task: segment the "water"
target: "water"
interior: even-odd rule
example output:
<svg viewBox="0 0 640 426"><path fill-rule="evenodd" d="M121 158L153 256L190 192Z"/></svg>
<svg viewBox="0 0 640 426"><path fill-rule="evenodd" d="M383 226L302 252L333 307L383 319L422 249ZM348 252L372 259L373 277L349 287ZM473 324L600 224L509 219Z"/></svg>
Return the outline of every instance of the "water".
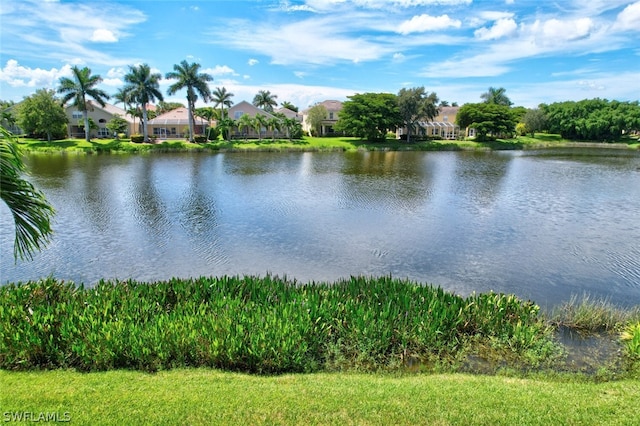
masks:
<svg viewBox="0 0 640 426"><path fill-rule="evenodd" d="M390 275L435 284L460 294L489 291L513 293L543 305L553 305L585 292L623 305L640 304L640 154L635 152L573 149L482 153L459 152L260 153L115 155L31 155L27 159L32 181L56 207L53 242L30 262L13 263L13 226L5 205L0 206L0 282L24 281L49 275L90 285L102 278L152 280L205 275L273 273L302 281L331 281L352 275Z"/></svg>

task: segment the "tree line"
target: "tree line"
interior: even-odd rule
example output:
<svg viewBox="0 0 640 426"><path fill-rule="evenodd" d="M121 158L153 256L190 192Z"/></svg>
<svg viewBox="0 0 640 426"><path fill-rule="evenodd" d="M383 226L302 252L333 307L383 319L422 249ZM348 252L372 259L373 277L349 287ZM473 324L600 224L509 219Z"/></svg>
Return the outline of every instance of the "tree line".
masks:
<svg viewBox="0 0 640 426"><path fill-rule="evenodd" d="M56 90L41 89L25 99L16 107L13 103L0 101L2 109L2 123L9 126L17 124L28 134L46 136L49 141L66 135L67 118L64 109L65 105L73 106L83 113L83 125L86 141L90 139L90 130L96 126L88 116L89 100L104 107L108 99L113 98L117 103L122 103L126 112L141 119L144 142L149 141L147 124L149 120L162 113L185 106L177 102L164 102L164 97L159 88L159 83L162 78L161 73L154 73L148 64L129 66L129 71L124 77L125 85L112 96L102 90L97 87L103 80L101 76L92 73L90 68L72 67L72 77L62 77ZM188 63L185 59L179 64L175 64L172 71L165 74L164 78L174 81L167 91L167 95L171 96L186 88L186 101L189 119L189 137L192 142L195 136L195 117L199 116L210 121L216 119L222 123L222 131L240 124L224 116L224 107L231 108L233 95L224 88L217 87L212 92L208 85L214 78L206 73L200 72L200 63ZM267 112L277 116L278 122L266 123L258 123L276 129L287 129L287 134L296 136L297 128L283 115L278 115L273 112L273 107L277 105L277 95L261 89L254 98L253 104ZM109 130L115 133L122 133L127 127L127 122L121 117L117 117L106 125ZM195 104L200 98L204 103L212 102L215 107L220 107L220 112L211 107L195 108ZM281 105L297 113L298 108L286 100ZM148 110L148 105L159 101L158 108L154 111Z"/></svg>

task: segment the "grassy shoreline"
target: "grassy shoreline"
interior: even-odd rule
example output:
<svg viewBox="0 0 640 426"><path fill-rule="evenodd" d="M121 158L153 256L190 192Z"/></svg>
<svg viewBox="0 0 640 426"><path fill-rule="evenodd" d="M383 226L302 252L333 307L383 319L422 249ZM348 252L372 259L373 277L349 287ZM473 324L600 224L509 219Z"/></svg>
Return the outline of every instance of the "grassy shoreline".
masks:
<svg viewBox="0 0 640 426"><path fill-rule="evenodd" d="M630 379L604 383L542 378L520 378L460 374L406 375L345 373L288 374L279 376L256 376L205 369L180 369L152 374L129 371L113 371L87 374L64 370L28 372L10 372L0 370L0 388L11 391L0 393L0 416L49 413L68 419L75 424L115 425L214 424L360 424L511 425L569 424L578 425L604 424L631 425L640 423L640 411L636 408L640 396L640 382Z"/></svg>
<svg viewBox="0 0 640 426"><path fill-rule="evenodd" d="M102 152L125 153L166 152L251 152L276 152L285 151L290 152L378 150L401 151L449 151L472 150L508 150L558 148L579 148L640 149L640 142L632 140L622 143L578 142L561 139L558 135L537 134L535 139L527 136L481 143L469 140L459 141L425 141L408 143L392 139L382 142L368 142L356 138L342 137L323 138L311 137L293 141L268 139L243 141L243 140L209 142L205 144L195 144L182 140L170 140L149 144L135 144L126 140L100 139L87 142L83 139L68 139L49 142L22 138L18 141L23 150L31 152L76 152L95 153Z"/></svg>

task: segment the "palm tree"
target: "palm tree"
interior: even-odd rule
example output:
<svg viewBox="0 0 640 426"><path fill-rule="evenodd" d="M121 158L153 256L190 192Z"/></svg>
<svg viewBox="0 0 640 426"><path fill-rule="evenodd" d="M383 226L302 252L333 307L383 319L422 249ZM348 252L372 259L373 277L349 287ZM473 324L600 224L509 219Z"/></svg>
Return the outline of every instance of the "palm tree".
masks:
<svg viewBox="0 0 640 426"><path fill-rule="evenodd" d="M295 112L299 112L299 111L298 107L297 107L290 102L289 101L285 101L281 103L281 106Z"/></svg>
<svg viewBox="0 0 640 426"><path fill-rule="evenodd" d="M230 108L234 103L230 100L234 95L233 93L227 92L226 88L222 87L222 88L217 87L212 93L212 101L214 102L214 106L221 106L221 113L220 118L224 120L224 107L226 106Z"/></svg>
<svg viewBox="0 0 640 426"><path fill-rule="evenodd" d="M253 105L262 109L268 112L272 112L274 106L277 106L277 100L276 102L277 95L273 95L268 91L261 90L255 96L253 100Z"/></svg>
<svg viewBox="0 0 640 426"><path fill-rule="evenodd" d="M256 115L253 119L253 124L258 134L260 142L262 139L262 129L267 127L268 122L268 118L265 116L261 114L256 114Z"/></svg>
<svg viewBox="0 0 640 426"><path fill-rule="evenodd" d="M116 101L115 104L122 103L126 114L132 115L133 119L133 125L135 130L135 121L136 115L132 114L131 107L132 100L130 95L124 88L120 88L113 96L113 99Z"/></svg>
<svg viewBox="0 0 640 426"><path fill-rule="evenodd" d="M194 141L194 133L195 121L193 113L198 94L202 96L204 103L210 99L211 95L209 87L207 83L213 81L213 77L205 73L199 73L200 64L195 63L189 64L185 59L179 64L174 64L174 71L166 73L165 77L168 79L174 79L178 81L170 86L167 93L171 95L175 94L180 89L187 88L187 98L189 121L189 135L190 141Z"/></svg>
<svg viewBox="0 0 640 426"><path fill-rule="evenodd" d="M25 167L17 147L13 139L13 135L0 125L0 199L6 203L13 217L15 226L14 259L32 259L32 253L48 242L52 232L50 221L55 212L42 193L35 188L32 184L22 178Z"/></svg>
<svg viewBox="0 0 640 426"><path fill-rule="evenodd" d="M238 128L242 131L243 127L246 130L242 133L244 133L244 138L246 142L249 129L254 126L253 125L254 121L248 114L243 114L238 120L237 125L238 123Z"/></svg>
<svg viewBox="0 0 640 426"><path fill-rule="evenodd" d="M152 73L148 64L143 64L138 66L130 66L129 73L124 76L124 79L127 84L123 90L129 95L131 99L140 105L142 112L143 142L149 142L147 123L148 118L147 105L157 99L163 101L163 96L159 89L159 81L162 75L158 73Z"/></svg>
<svg viewBox="0 0 640 426"><path fill-rule="evenodd" d="M488 91L480 96L484 101L485 103L501 105L507 106L511 106L513 104L510 100L506 95L506 89L500 88L489 87Z"/></svg>
<svg viewBox="0 0 640 426"><path fill-rule="evenodd" d="M90 130L88 114L87 97L91 98L104 107L109 96L106 92L95 87L103 79L98 75L91 75L91 70L87 67L80 69L76 66L72 67L73 79L66 77L60 78L60 85L57 91L63 95L62 101L63 105L73 99L72 105L76 107L83 112L86 142L90 142Z"/></svg>
<svg viewBox="0 0 640 426"><path fill-rule="evenodd" d="M271 130L272 134L272 139L275 143L275 133L276 129L279 133L281 131L283 126L286 119L285 115L281 113L274 113L274 116L267 121L267 127Z"/></svg>

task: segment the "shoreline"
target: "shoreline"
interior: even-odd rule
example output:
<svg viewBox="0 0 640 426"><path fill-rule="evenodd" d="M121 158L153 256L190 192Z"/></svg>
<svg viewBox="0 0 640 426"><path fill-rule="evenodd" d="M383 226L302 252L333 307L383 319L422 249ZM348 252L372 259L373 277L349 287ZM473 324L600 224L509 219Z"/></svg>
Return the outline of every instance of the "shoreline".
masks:
<svg viewBox="0 0 640 426"><path fill-rule="evenodd" d="M562 140L554 135L544 135L544 138L521 137L514 139L479 142L469 140L455 141L438 140L406 143L398 140L388 140L384 142L369 142L354 138L306 138L294 141L280 140L219 141L213 143L197 144L179 140L166 140L161 142L136 144L125 140L106 139L87 142L82 139L68 139L50 142L26 139L18 140L18 144L24 152L35 153L54 153L59 152L92 154L99 153L119 153L180 152L218 152L222 153L271 152L350 152L361 151L384 152L398 152L427 151L431 152L472 151L538 150L564 148L573 149L595 149L629 151L634 152L640 151L640 143L609 142L583 142Z"/></svg>

